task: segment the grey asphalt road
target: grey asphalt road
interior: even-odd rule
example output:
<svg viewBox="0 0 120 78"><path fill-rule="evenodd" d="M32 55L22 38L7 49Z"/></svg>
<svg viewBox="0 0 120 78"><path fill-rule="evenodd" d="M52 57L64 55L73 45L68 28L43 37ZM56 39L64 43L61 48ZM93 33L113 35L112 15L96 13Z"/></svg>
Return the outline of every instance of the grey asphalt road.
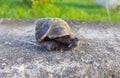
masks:
<svg viewBox="0 0 120 78"><path fill-rule="evenodd" d="M48 51L45 49L41 47L36 45L37 43L34 35L35 33L35 24L38 19L0 19L0 78L120 78L120 23L100 22L81 21L77 20L66 20L70 26L70 27L72 31L77 37L81 39L80 44L77 51L66 51L62 52L56 51Z"/></svg>

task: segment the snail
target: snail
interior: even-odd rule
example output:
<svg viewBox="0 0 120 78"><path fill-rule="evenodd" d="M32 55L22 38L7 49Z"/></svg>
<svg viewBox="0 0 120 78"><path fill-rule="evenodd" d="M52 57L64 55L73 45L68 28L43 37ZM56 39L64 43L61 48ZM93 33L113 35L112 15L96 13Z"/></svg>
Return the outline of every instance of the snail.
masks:
<svg viewBox="0 0 120 78"><path fill-rule="evenodd" d="M48 50L72 50L77 48L79 41L79 39L73 35L72 31L71 31L70 27L63 19L59 18L42 18L44 19L39 19L41 20L37 21L35 29L35 36L38 43L40 43L40 45L44 47Z"/></svg>

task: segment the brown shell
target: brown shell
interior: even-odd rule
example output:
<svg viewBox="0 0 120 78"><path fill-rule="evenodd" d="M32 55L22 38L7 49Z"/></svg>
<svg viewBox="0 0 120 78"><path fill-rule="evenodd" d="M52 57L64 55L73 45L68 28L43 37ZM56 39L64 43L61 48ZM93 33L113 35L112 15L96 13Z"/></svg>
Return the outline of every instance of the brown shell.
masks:
<svg viewBox="0 0 120 78"><path fill-rule="evenodd" d="M36 38L40 43L43 39L44 40L45 37L48 37L49 39L53 39L57 37L63 37L61 36L71 35L71 31L69 26L63 19L57 18L42 18L44 19L40 19L36 24L36 30L35 28L36 31L35 36L36 34Z"/></svg>

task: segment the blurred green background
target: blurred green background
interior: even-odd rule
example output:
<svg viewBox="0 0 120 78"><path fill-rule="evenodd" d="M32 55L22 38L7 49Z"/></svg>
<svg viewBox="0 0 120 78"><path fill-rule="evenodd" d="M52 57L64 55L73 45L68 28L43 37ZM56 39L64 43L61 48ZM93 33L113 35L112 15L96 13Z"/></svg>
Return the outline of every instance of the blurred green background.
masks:
<svg viewBox="0 0 120 78"><path fill-rule="evenodd" d="M108 13L108 10L104 7L96 6L94 2L94 0L0 0L0 18L35 18L52 17L58 17L68 19L84 20L101 21L113 21L120 22L120 10L118 8L110 9Z"/></svg>

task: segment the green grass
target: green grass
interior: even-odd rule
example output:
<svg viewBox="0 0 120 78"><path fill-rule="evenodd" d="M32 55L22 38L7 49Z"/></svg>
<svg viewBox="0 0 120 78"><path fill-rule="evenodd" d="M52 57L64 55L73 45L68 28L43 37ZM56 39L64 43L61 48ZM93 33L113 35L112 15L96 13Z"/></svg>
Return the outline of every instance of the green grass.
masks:
<svg viewBox="0 0 120 78"><path fill-rule="evenodd" d="M68 19L86 20L99 21L113 21L120 22L120 12L117 8L115 9L111 9L109 10L110 14L109 17L106 9L106 8L98 6L97 7L94 3L94 0L51 0L47 2L41 4L41 3L38 5L32 5L31 7L25 4L23 0L0 0L0 17L3 18L35 18L52 17L58 17Z"/></svg>

